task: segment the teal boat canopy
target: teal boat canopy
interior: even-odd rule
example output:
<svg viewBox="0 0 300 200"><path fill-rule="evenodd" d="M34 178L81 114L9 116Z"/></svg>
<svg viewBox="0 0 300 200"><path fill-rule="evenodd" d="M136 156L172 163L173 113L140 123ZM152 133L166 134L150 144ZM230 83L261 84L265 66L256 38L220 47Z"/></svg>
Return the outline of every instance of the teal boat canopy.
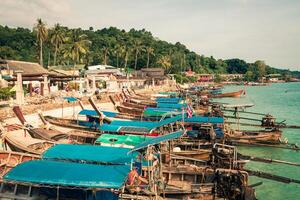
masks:
<svg viewBox="0 0 300 200"><path fill-rule="evenodd" d="M152 145L159 144L159 143L174 139L181 137L183 135L184 131L178 131L176 132L175 132L167 134L161 136L155 137L149 140L142 143L141 143L133 148L130 152L137 151L141 149L147 148L147 147Z"/></svg>
<svg viewBox="0 0 300 200"><path fill-rule="evenodd" d="M181 110L182 108L186 108L187 106L187 104L186 103L180 104L181 103L176 104L168 103L157 103L157 107L160 108L169 108Z"/></svg>
<svg viewBox="0 0 300 200"><path fill-rule="evenodd" d="M63 97L63 99L68 101L69 102L76 102L78 99L74 97Z"/></svg>
<svg viewBox="0 0 300 200"><path fill-rule="evenodd" d="M117 120L113 121L109 124L104 124L100 126L99 130L105 132L114 132L133 133L147 133L151 132L151 130L167 125L171 123L174 123L181 120L182 119L182 115L178 115L173 117L165 119L164 119L158 122L138 121L123 121Z"/></svg>
<svg viewBox="0 0 300 200"><path fill-rule="evenodd" d="M220 117L208 117L198 116L194 116L190 118L185 118L185 122L192 123L212 123L219 124L224 123L224 118Z"/></svg>
<svg viewBox="0 0 300 200"><path fill-rule="evenodd" d="M98 113L94 110L82 109L84 110L82 110L77 114L82 115L90 116L99 117ZM99 111L102 112L105 116L110 117L114 117L118 114L116 112L104 111Z"/></svg>
<svg viewBox="0 0 300 200"><path fill-rule="evenodd" d="M124 184L127 178L128 174L130 170L130 166L126 165L100 165L86 164L74 163L62 162L43 160L34 160L22 163L18 165L11 170L4 176L4 180L9 181L26 183L33 184L38 184L58 186L89 188L120 189Z"/></svg>
<svg viewBox="0 0 300 200"><path fill-rule="evenodd" d="M115 125L107 124L102 124L99 128L99 130L103 132L118 133L125 133L131 134L129 133L143 134L147 134L152 130L146 127L142 127L126 126Z"/></svg>
<svg viewBox="0 0 300 200"><path fill-rule="evenodd" d="M136 158L138 154L134 152L129 154L127 153L131 150L128 148L117 148L105 146L89 145L59 144L50 148L43 153L42 158L45 159L59 160L78 161L82 161L102 163L109 164L129 164Z"/></svg>

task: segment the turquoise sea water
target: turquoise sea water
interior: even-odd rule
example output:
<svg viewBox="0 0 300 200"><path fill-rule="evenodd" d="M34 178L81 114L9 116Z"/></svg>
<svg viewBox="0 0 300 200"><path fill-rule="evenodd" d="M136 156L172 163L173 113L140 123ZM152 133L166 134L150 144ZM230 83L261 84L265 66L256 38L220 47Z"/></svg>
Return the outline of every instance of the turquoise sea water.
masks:
<svg viewBox="0 0 300 200"><path fill-rule="evenodd" d="M216 101L220 101L228 103L253 103L255 106L246 110L263 113L269 113L276 117L278 122L285 120L287 124L293 124L300 125L300 83L277 83L270 86L258 86L260 87L250 86L246 87L242 86L227 86L223 91L235 91L239 89L246 89L246 96L240 98L216 99ZM259 200L293 200L300 199L300 184L287 184L276 182L254 177L250 177L250 184L262 181L263 185L256 187L256 192ZM300 163L300 151L297 151L266 147L238 147L240 153L249 155L283 160ZM255 162L250 162L246 168L259 170L300 180L300 167L278 164L267 164ZM283 129L283 137L287 138L290 143L297 143L300 147L300 129Z"/></svg>

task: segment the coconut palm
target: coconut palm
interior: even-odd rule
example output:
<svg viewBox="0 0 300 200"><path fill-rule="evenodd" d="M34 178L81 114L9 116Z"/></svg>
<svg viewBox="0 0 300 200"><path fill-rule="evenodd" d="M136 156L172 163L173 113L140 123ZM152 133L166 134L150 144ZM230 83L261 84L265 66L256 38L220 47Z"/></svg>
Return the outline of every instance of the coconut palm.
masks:
<svg viewBox="0 0 300 200"><path fill-rule="evenodd" d="M163 56L159 58L157 62L157 64L164 68L165 72L168 74L171 68L171 60L170 56Z"/></svg>
<svg viewBox="0 0 300 200"><path fill-rule="evenodd" d="M139 40L135 40L133 44L133 49L135 53L135 71L137 68L138 54L140 54L141 51L144 51L144 46L143 46L141 41Z"/></svg>
<svg viewBox="0 0 300 200"><path fill-rule="evenodd" d="M150 47L148 47L146 48L147 56L147 66L146 64L147 68L149 67L150 59L150 55L154 55L154 48Z"/></svg>
<svg viewBox="0 0 300 200"><path fill-rule="evenodd" d="M86 34L79 34L81 33L77 30L72 30L69 36L69 37L66 38L67 43L65 45L65 49L64 47L63 54L64 58L68 58L72 60L73 62L74 68L75 70L75 65L80 62L82 57L87 54L89 50L89 46L91 43L90 39L89 41Z"/></svg>
<svg viewBox="0 0 300 200"><path fill-rule="evenodd" d="M59 23L55 24L53 29L52 31L51 38L51 42L55 49L54 55L54 59L53 63L54 67L56 65L57 55L58 50L61 46L63 43L65 38L64 36L64 32Z"/></svg>
<svg viewBox="0 0 300 200"><path fill-rule="evenodd" d="M108 55L110 54L110 49L108 47L104 47L102 48L103 54L103 58L104 56L103 63L105 65L107 65L108 61L107 63L108 59Z"/></svg>
<svg viewBox="0 0 300 200"><path fill-rule="evenodd" d="M114 55L115 53L116 59L116 64L118 68L119 66L119 58L122 56L123 52L123 48L122 50L123 47L119 45L116 45L114 49L113 50Z"/></svg>
<svg viewBox="0 0 300 200"><path fill-rule="evenodd" d="M43 22L41 18L40 18L36 20L38 21L37 22L34 27L34 31L36 32L37 40L39 47L39 53L40 65L43 66L43 42L47 39L48 35L48 30L46 26L46 23Z"/></svg>
<svg viewBox="0 0 300 200"><path fill-rule="evenodd" d="M123 56L124 56L124 68L126 68L127 67L129 54L130 49L126 46L121 46L120 49L120 55Z"/></svg>

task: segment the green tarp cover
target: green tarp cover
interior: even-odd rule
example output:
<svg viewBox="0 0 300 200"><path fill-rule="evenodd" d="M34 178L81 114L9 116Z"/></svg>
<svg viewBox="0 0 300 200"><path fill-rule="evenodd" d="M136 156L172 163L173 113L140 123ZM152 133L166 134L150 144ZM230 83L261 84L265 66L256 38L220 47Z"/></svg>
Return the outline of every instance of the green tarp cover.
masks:
<svg viewBox="0 0 300 200"><path fill-rule="evenodd" d="M134 147L135 148L130 151L131 152L146 148L149 146L161 143L162 142L163 142L174 139L178 138L183 135L184 131L176 131L178 132L169 133L171 134L166 134L161 136L155 137L150 140L144 142Z"/></svg>
<svg viewBox="0 0 300 200"><path fill-rule="evenodd" d="M44 159L48 159L67 160L82 161L95 162L115 164L129 164L137 155L137 153L128 154L129 148L118 148L103 146L91 145L61 144L57 144L43 153L42 158Z"/></svg>
<svg viewBox="0 0 300 200"><path fill-rule="evenodd" d="M150 139L151 139L151 137L134 135L124 135L106 134L102 134L96 141L96 143L112 145L122 145L135 146L141 143Z"/></svg>
<svg viewBox="0 0 300 200"><path fill-rule="evenodd" d="M128 174L130 170L130 166L126 165L101 165L85 164L62 162L43 160L34 160L25 162L18 165L10 171L4 176L4 180L9 181L30 183L37 184L43 184L57 186L69 186L87 188L97 188L120 189L126 181Z"/></svg>

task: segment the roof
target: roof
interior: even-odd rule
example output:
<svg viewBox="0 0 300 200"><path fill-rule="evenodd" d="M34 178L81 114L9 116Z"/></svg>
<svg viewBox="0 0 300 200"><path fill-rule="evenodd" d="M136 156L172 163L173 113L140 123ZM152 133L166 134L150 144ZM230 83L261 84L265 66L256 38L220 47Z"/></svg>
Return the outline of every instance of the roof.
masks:
<svg viewBox="0 0 300 200"><path fill-rule="evenodd" d="M9 69L13 70L14 71L22 71L22 75L36 75L49 74L48 70L47 70L37 63L21 61L9 60L5 60L7 64L5 64L5 66L8 65Z"/></svg>
<svg viewBox="0 0 300 200"><path fill-rule="evenodd" d="M128 126L114 125L108 124L104 124L100 126L99 130L105 132L122 133L142 134L148 134L150 131L150 129L145 127L140 127Z"/></svg>
<svg viewBox="0 0 300 200"><path fill-rule="evenodd" d="M43 184L57 186L68 186L88 188L101 188L118 189L122 187L126 180L128 174L130 170L130 166L126 165L99 165L85 164L62 162L43 160L35 160L33 161L28 161L20 164L15 167L4 176L4 180L9 181L28 183L39 184Z"/></svg>
<svg viewBox="0 0 300 200"><path fill-rule="evenodd" d="M75 76L79 76L79 71L77 70L73 71L75 70L71 70L55 69L51 69L49 70L51 75L58 76L68 76L72 77Z"/></svg>
<svg viewBox="0 0 300 200"><path fill-rule="evenodd" d="M141 71L146 72L152 72L157 71L162 72L165 70L162 68L142 68Z"/></svg>
<svg viewBox="0 0 300 200"><path fill-rule="evenodd" d="M146 148L149 146L161 143L162 142L163 142L174 139L178 138L183 135L184 131L176 131L178 132L169 133L171 134L166 134L161 136L155 137L150 140L148 140L134 147L135 148L130 151L131 152Z"/></svg>
<svg viewBox="0 0 300 200"><path fill-rule="evenodd" d="M94 116L98 117L99 116L97 112L94 110L93 110L84 109L80 111L79 114L80 115ZM107 111L99 111L102 112L105 116L110 117L114 117L119 113Z"/></svg>
<svg viewBox="0 0 300 200"><path fill-rule="evenodd" d="M182 102L182 98L156 98L156 102L161 103L171 103L176 104L180 102L181 100Z"/></svg>
<svg viewBox="0 0 300 200"><path fill-rule="evenodd" d="M69 102L76 102L78 99L74 97L63 97L63 99Z"/></svg>
<svg viewBox="0 0 300 200"><path fill-rule="evenodd" d="M151 139L151 137L135 135L124 135L106 134L102 134L96 141L95 143L99 143L102 145L122 146L124 145L133 147L141 143L150 139Z"/></svg>
<svg viewBox="0 0 300 200"><path fill-rule="evenodd" d="M224 123L224 118L220 117L208 117L198 116L194 116L190 118L185 118L185 122L192 123Z"/></svg>
<svg viewBox="0 0 300 200"><path fill-rule="evenodd" d="M46 150L42 156L43 159L67 160L95 162L103 163L118 164L130 164L131 162L137 155L136 153L128 154L129 148L116 148L104 146L90 145L85 145L63 144L58 144Z"/></svg>
<svg viewBox="0 0 300 200"><path fill-rule="evenodd" d="M169 103L159 103L161 102L157 103L157 107L162 108L168 108L179 109L186 108L187 106L187 104L185 103L181 104Z"/></svg>

